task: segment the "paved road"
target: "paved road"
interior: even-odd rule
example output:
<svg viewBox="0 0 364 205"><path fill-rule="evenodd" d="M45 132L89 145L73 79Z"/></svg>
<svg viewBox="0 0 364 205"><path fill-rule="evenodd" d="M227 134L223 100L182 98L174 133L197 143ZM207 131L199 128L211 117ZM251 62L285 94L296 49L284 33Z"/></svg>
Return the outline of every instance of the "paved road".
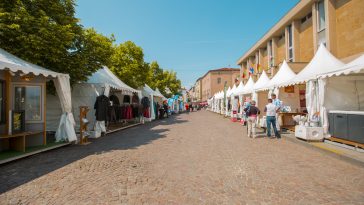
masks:
<svg viewBox="0 0 364 205"><path fill-rule="evenodd" d="M216 114L204 111L184 114L164 120L118 132L99 139L86 146L71 146L41 154L0 167L0 204L200 204L364 204L364 169L337 159L323 153L284 139L276 140L263 138L251 139L246 137L245 129L237 123L233 123Z"/></svg>

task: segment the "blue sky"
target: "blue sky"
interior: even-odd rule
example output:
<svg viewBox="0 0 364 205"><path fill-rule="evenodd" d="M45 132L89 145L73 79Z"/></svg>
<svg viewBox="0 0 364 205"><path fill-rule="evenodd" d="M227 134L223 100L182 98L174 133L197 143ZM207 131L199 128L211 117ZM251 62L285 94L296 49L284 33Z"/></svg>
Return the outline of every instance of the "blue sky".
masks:
<svg viewBox="0 0 364 205"><path fill-rule="evenodd" d="M238 67L236 63L237 59L268 31L271 27L291 9L299 0L259 0L255 1L249 0L103 0L77 0L76 16L81 19L81 23L86 27L93 27L99 32L105 35L114 34L118 43L130 40L143 48L146 62L150 62L156 59L162 68L176 71L184 86L190 87L197 79L209 70L224 67Z"/></svg>

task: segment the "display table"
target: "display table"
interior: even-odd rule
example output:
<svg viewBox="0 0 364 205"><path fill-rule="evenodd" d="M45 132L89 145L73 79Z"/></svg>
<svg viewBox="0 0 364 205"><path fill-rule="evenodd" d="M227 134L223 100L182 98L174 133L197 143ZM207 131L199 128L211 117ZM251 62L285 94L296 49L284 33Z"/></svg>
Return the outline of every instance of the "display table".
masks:
<svg viewBox="0 0 364 205"><path fill-rule="evenodd" d="M298 112L280 112L279 114L280 122L281 122L280 126L281 128L293 131L295 131L295 128L296 124L294 120L293 121L293 116L299 115L303 116L302 115L306 116L307 115L306 113Z"/></svg>
<svg viewBox="0 0 364 205"><path fill-rule="evenodd" d="M33 132L23 132L10 135L4 134L6 135L0 135L0 139L9 139L10 150L11 149L18 151L25 152L26 138L28 136L39 134L43 133L43 131L37 131Z"/></svg>

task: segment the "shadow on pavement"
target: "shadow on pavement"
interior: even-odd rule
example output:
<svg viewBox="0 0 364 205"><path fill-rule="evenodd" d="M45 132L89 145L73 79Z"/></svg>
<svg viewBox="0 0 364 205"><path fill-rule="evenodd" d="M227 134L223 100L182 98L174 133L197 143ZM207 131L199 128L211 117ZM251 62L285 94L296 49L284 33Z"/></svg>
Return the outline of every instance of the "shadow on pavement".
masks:
<svg viewBox="0 0 364 205"><path fill-rule="evenodd" d="M35 179L65 166L90 155L103 153L115 150L123 150L134 149L140 146L148 144L155 140L167 137L163 134L170 129L160 129L156 126L163 125L169 125L183 123L188 121L178 119L178 115L173 115L168 118L158 120L138 126L116 132L97 139L91 139L89 145L72 145L53 150L35 155L6 164L0 166L0 194L8 191Z"/></svg>

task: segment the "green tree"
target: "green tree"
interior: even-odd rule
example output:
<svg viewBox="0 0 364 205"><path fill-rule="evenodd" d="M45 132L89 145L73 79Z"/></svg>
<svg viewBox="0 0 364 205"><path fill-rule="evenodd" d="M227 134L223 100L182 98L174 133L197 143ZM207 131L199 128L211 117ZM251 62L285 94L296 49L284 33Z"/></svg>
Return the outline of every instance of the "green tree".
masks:
<svg viewBox="0 0 364 205"><path fill-rule="evenodd" d="M86 80L89 75L97 70L103 65L109 63L112 51L113 36L109 37L102 36L92 29L88 29L84 30L75 16L75 4L74 0L2 0L0 3L0 47L13 54L23 59L33 63L58 72L70 74L72 83L73 82Z"/></svg>
<svg viewBox="0 0 364 205"><path fill-rule="evenodd" d="M150 87L154 89L158 88L162 93L164 96L169 97L174 94L178 93L181 87L181 82L177 77L176 72L167 70L163 70L156 61L154 61L149 64L148 78L147 76L147 80L148 79L147 83ZM166 92L167 87L171 92L170 94Z"/></svg>
<svg viewBox="0 0 364 205"><path fill-rule="evenodd" d="M142 48L137 45L131 41L127 41L122 43L115 47L115 51L111 58L111 62L110 67L116 76L128 85L134 88L137 88L144 85L147 81L149 66L144 61L144 56Z"/></svg>

